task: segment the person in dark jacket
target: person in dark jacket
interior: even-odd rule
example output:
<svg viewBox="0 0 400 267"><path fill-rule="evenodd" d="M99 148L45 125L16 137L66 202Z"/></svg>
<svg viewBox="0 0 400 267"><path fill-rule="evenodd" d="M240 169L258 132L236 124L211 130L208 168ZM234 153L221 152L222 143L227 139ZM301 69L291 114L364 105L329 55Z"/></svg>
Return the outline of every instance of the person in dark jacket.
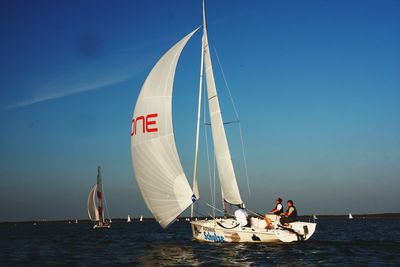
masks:
<svg viewBox="0 0 400 267"><path fill-rule="evenodd" d="M288 207L287 211L281 214L281 218L280 221L282 225L287 226L290 222L294 222L297 221L297 210L295 206L294 205L292 200L288 200L287 203Z"/></svg>

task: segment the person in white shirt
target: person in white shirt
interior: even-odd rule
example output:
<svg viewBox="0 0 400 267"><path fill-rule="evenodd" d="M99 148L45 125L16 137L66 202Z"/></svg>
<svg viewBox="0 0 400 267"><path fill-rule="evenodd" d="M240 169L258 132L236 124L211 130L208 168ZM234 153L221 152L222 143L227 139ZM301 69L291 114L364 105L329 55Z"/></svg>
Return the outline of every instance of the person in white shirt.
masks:
<svg viewBox="0 0 400 267"><path fill-rule="evenodd" d="M274 208L270 210L269 214L274 214L278 216L282 213L283 213L283 209L282 200L280 197L278 197L275 202L275 204ZM266 214L265 216L266 228L270 230L273 229L273 225L271 219Z"/></svg>
<svg viewBox="0 0 400 267"><path fill-rule="evenodd" d="M283 214L283 209L282 200L279 196L276 200L276 203L274 207L269 213L271 214L280 215L282 212Z"/></svg>
<svg viewBox="0 0 400 267"><path fill-rule="evenodd" d="M243 209L241 208L237 210L236 209L235 214L234 212L236 220L242 227L246 227L248 224L248 219L247 221L248 216L247 212Z"/></svg>

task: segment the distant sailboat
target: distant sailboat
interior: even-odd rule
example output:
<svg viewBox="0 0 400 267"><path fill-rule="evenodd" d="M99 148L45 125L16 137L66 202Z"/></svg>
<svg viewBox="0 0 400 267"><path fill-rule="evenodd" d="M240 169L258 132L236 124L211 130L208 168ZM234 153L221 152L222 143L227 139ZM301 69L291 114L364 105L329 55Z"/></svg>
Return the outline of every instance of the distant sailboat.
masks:
<svg viewBox="0 0 400 267"><path fill-rule="evenodd" d="M199 129L203 80L203 72L206 79L207 95L206 102L208 102L210 121L215 157L223 200L231 205L245 207L240 194L226 136L211 60L207 31L205 5L203 0L203 32L201 48L200 78L194 170L193 181L193 188L190 186L181 164L176 146L172 120L172 106L174 77L177 64L182 51L188 41L199 29L192 31L173 46L159 59L147 77L142 87L135 106L131 124L131 146L132 162L136 179L145 202L158 223L164 228L168 227L183 211L199 199L199 192L197 184L197 167L199 136ZM241 227L233 218L221 219L199 220L195 218L191 223L193 237L198 240L212 242L289 242L309 239L315 231L316 223L296 221L290 224L290 228L279 226L276 216L272 219L277 221L275 228L271 230L265 229L265 222L264 218L252 218L252 227ZM257 97L249 94L249 97Z"/></svg>
<svg viewBox="0 0 400 267"><path fill-rule="evenodd" d="M140 222L144 221L143 220L143 216L140 216Z"/></svg>
<svg viewBox="0 0 400 267"><path fill-rule="evenodd" d="M76 224L78 224L78 220L76 218L75 223Z"/></svg>
<svg viewBox="0 0 400 267"><path fill-rule="evenodd" d="M128 215L127 220L128 224L129 223L131 222L131 218L130 215Z"/></svg>
<svg viewBox="0 0 400 267"><path fill-rule="evenodd" d="M313 218L314 220L318 219L316 215L314 213Z"/></svg>
<svg viewBox="0 0 400 267"><path fill-rule="evenodd" d="M351 219L353 219L353 217L351 213L350 212L348 218Z"/></svg>
<svg viewBox="0 0 400 267"><path fill-rule="evenodd" d="M97 182L93 187L89 194L87 204L88 213L89 217L92 222L96 222L93 228L110 228L111 226L111 222L104 219L103 198L102 181L101 179L100 166L98 166L97 175Z"/></svg>

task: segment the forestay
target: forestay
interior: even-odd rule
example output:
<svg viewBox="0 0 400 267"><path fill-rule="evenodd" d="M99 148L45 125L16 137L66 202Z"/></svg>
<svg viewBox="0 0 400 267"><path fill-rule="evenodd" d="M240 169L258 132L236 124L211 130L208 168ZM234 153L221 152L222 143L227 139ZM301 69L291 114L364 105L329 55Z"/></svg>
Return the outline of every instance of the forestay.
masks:
<svg viewBox="0 0 400 267"><path fill-rule="evenodd" d="M173 84L176 66L182 51L190 37L197 31L197 29L185 37L171 48L157 63L151 71L143 85L136 104L132 121L131 144L132 161L137 181L146 204L149 209L161 226L165 228L182 212L192 203L192 199L193 193L182 168L176 148L174 137L172 119L172 100Z"/></svg>

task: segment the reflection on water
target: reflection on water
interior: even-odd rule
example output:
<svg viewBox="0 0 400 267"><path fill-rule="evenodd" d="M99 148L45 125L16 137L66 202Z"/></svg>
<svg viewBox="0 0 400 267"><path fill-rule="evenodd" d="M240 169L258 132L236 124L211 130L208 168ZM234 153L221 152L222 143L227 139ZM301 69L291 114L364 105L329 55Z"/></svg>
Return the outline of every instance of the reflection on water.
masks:
<svg viewBox="0 0 400 267"><path fill-rule="evenodd" d="M305 242L285 244L281 243L264 244L228 243L210 243L193 241L189 222L176 222L165 231L154 221L128 223L115 221L111 229L93 230L91 224L82 222L78 224L58 223L39 224L35 227L31 224L0 224L0 261L2 266L10 266L33 265L37 266L54 265L91 266L98 265L119 266L123 265L130 266L266 266L270 265L287 266L333 265L337 266L346 265L370 265L400 266L400 225L399 220L355 220L351 221L336 219L319 219L317 231L311 239Z"/></svg>
<svg viewBox="0 0 400 267"><path fill-rule="evenodd" d="M165 266L180 265L184 266L191 265L200 265L200 261L197 260L196 255L191 247L186 247L175 245L164 244L162 245L155 245L147 246L143 255L139 255L137 260L141 265L146 266Z"/></svg>

